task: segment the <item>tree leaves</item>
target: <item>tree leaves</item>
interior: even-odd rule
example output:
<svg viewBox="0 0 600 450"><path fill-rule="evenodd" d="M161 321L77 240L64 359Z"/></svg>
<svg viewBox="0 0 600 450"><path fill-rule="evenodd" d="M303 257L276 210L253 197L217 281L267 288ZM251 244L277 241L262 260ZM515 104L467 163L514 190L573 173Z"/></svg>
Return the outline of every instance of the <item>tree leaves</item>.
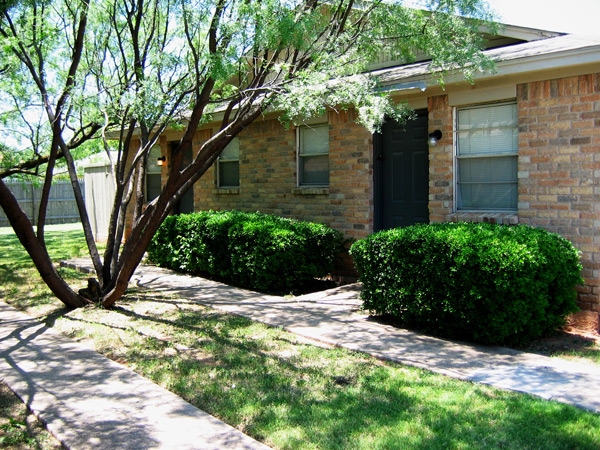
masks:
<svg viewBox="0 0 600 450"><path fill-rule="evenodd" d="M377 89L378 80L369 73L370 65L386 52L408 62L424 54L431 57L430 68L442 75L449 71L461 70L468 76L489 63L482 55L478 19L487 17L479 0L440 0L429 3L429 11L409 10L397 2L341 0L120 0L29 0L12 4L5 1L0 19L0 99L4 104L4 129L12 128L27 137L19 143L25 148L18 158L5 149L0 179L16 171L31 171L48 162L44 177L47 188L53 179L56 159L66 158L71 179L76 178L73 150L99 138L108 153L111 139L119 142L114 161L116 186L107 245L103 260L98 254L81 196L81 217L94 266L103 291L103 306L111 306L120 296L153 235L180 197L206 172L232 138L267 110L279 112L283 122L299 122L327 111L356 108L360 124L375 132L387 116L401 121L410 116L410 108L392 101L387 93ZM144 181L148 152L175 123L179 132L177 145L168 147L170 170L161 194L150 202L145 200ZM32 229L21 234L38 259L43 253L43 223L39 224L42 237L36 240ZM76 294L58 282L56 295L73 306L77 306ZM197 129L213 119L210 138L198 144ZM49 271L47 282L59 281L59 274ZM184 162L183 155L193 150L192 162ZM123 242L126 224L132 224L127 241ZM48 260L39 260L38 267L52 267ZM15 202L7 202L18 216ZM24 157L24 166L15 161Z"/></svg>

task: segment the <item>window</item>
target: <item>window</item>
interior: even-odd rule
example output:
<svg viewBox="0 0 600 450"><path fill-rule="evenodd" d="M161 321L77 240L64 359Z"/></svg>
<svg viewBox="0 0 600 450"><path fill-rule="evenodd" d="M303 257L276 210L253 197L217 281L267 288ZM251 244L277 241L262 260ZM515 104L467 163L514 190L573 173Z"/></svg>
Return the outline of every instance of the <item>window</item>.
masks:
<svg viewBox="0 0 600 450"><path fill-rule="evenodd" d="M239 142L238 138L234 138L223 150L217 161L217 185L219 188L238 187L240 186L239 170Z"/></svg>
<svg viewBox="0 0 600 450"><path fill-rule="evenodd" d="M457 110L457 210L513 211L517 209L517 169L518 147L517 108L515 102L465 108Z"/></svg>
<svg viewBox="0 0 600 450"><path fill-rule="evenodd" d="M307 126L298 127L298 186L329 186L329 127L326 123L325 125Z"/></svg>
<svg viewBox="0 0 600 450"><path fill-rule="evenodd" d="M162 190L161 173L161 168L158 164L158 158L161 157L161 150L160 146L154 146L150 150L146 164L145 189L145 201L149 202L159 196Z"/></svg>

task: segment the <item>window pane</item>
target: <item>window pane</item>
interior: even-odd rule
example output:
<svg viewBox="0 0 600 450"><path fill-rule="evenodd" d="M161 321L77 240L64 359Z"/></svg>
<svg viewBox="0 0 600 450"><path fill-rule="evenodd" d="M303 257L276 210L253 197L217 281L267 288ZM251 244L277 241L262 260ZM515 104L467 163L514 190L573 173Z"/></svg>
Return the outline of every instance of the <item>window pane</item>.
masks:
<svg viewBox="0 0 600 450"><path fill-rule="evenodd" d="M517 182L517 156L508 156L506 157L472 158L464 159L459 159L458 163L459 179L461 183L470 182Z"/></svg>
<svg viewBox="0 0 600 450"><path fill-rule="evenodd" d="M329 125L323 124L303 127L299 128L299 144L298 169L299 185L327 186L329 182Z"/></svg>
<svg viewBox="0 0 600 450"><path fill-rule="evenodd" d="M514 210L517 203L517 183L509 183L488 184L476 183L474 184L460 185L460 198L459 209L482 210L505 210L510 211Z"/></svg>
<svg viewBox="0 0 600 450"><path fill-rule="evenodd" d="M518 133L516 103L489 105L459 110L457 114L457 153L459 157L457 164L457 209L480 210L515 210L517 206L518 185L517 178ZM487 156L504 154L508 156ZM471 156L468 158L460 158L460 156Z"/></svg>
<svg viewBox="0 0 600 450"><path fill-rule="evenodd" d="M161 168L158 164L158 158L161 157L161 148L158 146L153 146L150 150L146 165L146 173L152 173L156 174L161 172Z"/></svg>
<svg viewBox="0 0 600 450"><path fill-rule="evenodd" d="M492 129L465 131L458 132L458 147L460 151L460 155L487 154L509 153L514 154L518 153L518 132L517 128L502 128L498 129Z"/></svg>
<svg viewBox="0 0 600 450"><path fill-rule="evenodd" d="M236 137L224 148L217 162L218 178L218 187L239 187L240 183L239 176L239 139Z"/></svg>
<svg viewBox="0 0 600 450"><path fill-rule="evenodd" d="M219 187L239 187L239 161L219 161L218 168L219 166Z"/></svg>
<svg viewBox="0 0 600 450"><path fill-rule="evenodd" d="M152 201L152 200L160 195L162 189L161 184L161 177L160 173L158 174L146 173L146 202Z"/></svg>
<svg viewBox="0 0 600 450"><path fill-rule="evenodd" d="M234 138L223 150L220 156L222 160L239 160L239 142L238 138Z"/></svg>
<svg viewBox="0 0 600 450"><path fill-rule="evenodd" d="M329 185L329 160L328 155L319 155L317 156L302 156L300 159L300 173L301 177L300 182L301 185Z"/></svg>
<svg viewBox="0 0 600 450"><path fill-rule="evenodd" d="M518 145L517 114L516 104L503 104L501 105L492 105L459 110L458 115L458 146L460 155L506 153L518 153Z"/></svg>
<svg viewBox="0 0 600 450"><path fill-rule="evenodd" d="M300 135L300 155L325 154L329 152L329 125L321 125L319 126L302 127Z"/></svg>
<svg viewBox="0 0 600 450"><path fill-rule="evenodd" d="M491 105L483 106L459 110L458 115L459 127L459 131L468 130L488 128L516 127L517 123L516 104L510 103L511 104Z"/></svg>

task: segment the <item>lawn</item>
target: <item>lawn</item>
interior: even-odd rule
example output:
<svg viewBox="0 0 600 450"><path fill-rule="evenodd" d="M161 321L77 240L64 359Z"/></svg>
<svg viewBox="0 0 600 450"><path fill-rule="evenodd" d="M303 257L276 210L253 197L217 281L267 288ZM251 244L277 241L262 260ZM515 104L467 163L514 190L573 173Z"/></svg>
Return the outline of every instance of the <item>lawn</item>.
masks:
<svg viewBox="0 0 600 450"><path fill-rule="evenodd" d="M12 233L0 229L0 297L14 306L40 318L56 329L121 363L168 389L207 412L274 448L291 449L600 449L600 416L571 406L542 400L534 397L452 379L423 370L381 361L363 354L318 345L281 330L219 312L183 299L136 288L130 290L114 310L89 307L67 312L45 289ZM82 233L78 231L49 231L50 253L56 258L84 255ZM63 275L78 288L84 286L87 276L61 268Z"/></svg>
<svg viewBox="0 0 600 450"><path fill-rule="evenodd" d="M43 450L57 450L63 448L60 444L44 427L17 397L12 392L5 384L0 383L0 448L8 448L18 450L26 450L30 449Z"/></svg>

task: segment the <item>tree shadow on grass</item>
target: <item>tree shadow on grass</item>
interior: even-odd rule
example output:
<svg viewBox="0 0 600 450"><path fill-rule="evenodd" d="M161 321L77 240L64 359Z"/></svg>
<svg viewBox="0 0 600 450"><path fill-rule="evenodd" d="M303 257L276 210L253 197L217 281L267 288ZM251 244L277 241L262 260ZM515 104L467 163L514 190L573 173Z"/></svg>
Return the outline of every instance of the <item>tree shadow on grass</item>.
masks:
<svg viewBox="0 0 600 450"><path fill-rule="evenodd" d="M154 351L150 359L138 349L128 353L127 358L141 373L197 406L260 440L280 448L320 448L324 449L369 448L434 449L446 448L571 449L597 449L600 442L600 417L570 406L454 380L422 370L386 363L341 349L320 349L285 338L277 339L278 329L268 339L256 338L255 323L247 319L206 309L195 311L188 309L191 302L154 296L147 301L172 305L180 311L173 319L132 311L124 301L114 312L127 316L136 324L153 323L170 327L173 334L157 345L164 350L175 347L177 351Z"/></svg>
<svg viewBox="0 0 600 450"><path fill-rule="evenodd" d="M15 283L13 284L21 283L27 279L17 271L9 264L0 264L0 279L5 283Z"/></svg>

